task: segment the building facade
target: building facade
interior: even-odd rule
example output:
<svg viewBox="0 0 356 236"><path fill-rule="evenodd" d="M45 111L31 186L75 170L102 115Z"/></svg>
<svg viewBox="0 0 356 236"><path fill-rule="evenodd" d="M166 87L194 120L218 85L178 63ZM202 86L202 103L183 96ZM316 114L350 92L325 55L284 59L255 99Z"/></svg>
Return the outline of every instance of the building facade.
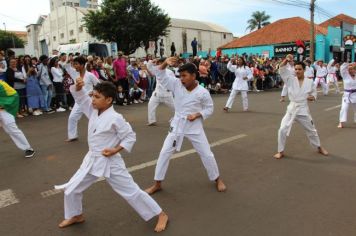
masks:
<svg viewBox="0 0 356 236"><path fill-rule="evenodd" d="M79 7L86 8L97 9L99 5L98 2L98 0L50 0L50 5L51 11L53 11L57 8L62 6Z"/></svg>
<svg viewBox="0 0 356 236"><path fill-rule="evenodd" d="M258 30L230 42L221 46L222 53L227 55L238 54L240 55L244 53L248 54L261 55L267 57L283 57L290 53L296 55L298 47L297 48L296 41L300 40L304 42L305 46L305 57L309 57L310 47L310 22L300 17L294 17L279 20ZM315 60L321 60L328 61L335 57L340 59L341 61L350 60L354 61L356 57L355 53L356 45L345 45L343 38L348 35L356 35L356 19L345 15L341 14L324 22L319 25L315 25ZM334 24L336 19L339 24Z"/></svg>

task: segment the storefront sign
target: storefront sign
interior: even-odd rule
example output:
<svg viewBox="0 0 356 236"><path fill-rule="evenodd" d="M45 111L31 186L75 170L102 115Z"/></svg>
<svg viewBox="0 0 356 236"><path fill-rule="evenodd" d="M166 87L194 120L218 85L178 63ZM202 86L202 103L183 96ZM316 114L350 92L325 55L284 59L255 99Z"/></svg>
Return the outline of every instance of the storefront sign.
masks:
<svg viewBox="0 0 356 236"><path fill-rule="evenodd" d="M298 46L294 44L289 44L287 45L282 45L274 46L274 52L275 56L281 56L289 54L294 54L298 53ZM310 50L310 46L308 42L306 45L306 50L307 54L308 54Z"/></svg>

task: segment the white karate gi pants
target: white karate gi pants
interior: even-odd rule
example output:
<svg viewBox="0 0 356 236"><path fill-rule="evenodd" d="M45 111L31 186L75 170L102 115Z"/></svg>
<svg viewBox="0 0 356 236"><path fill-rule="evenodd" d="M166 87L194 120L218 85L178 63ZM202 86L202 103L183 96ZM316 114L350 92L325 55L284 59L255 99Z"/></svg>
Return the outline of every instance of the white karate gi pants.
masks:
<svg viewBox="0 0 356 236"><path fill-rule="evenodd" d="M336 92L336 94L339 94L340 93L339 84L338 86L338 81L335 79L331 79L333 80L328 80L327 82L326 91L327 89L327 94L328 94L330 87L331 84L333 84L335 88Z"/></svg>
<svg viewBox="0 0 356 236"><path fill-rule="evenodd" d="M320 140L316 129L311 118L311 117L303 115L298 115L295 117L295 121L302 125L306 133L310 143L312 147L316 148L320 147ZM281 152L285 150L286 141L287 137L288 130L290 129L289 124L290 119L292 118L292 114L288 113L286 113L281 122L281 124L280 128L278 132L278 152Z"/></svg>
<svg viewBox="0 0 356 236"><path fill-rule="evenodd" d="M148 104L148 123L151 124L156 122L156 110L158 106L158 105L162 103L166 105L174 111L174 104L173 97L171 96L166 97L162 97L155 95L158 93L154 92L151 97Z"/></svg>
<svg viewBox="0 0 356 236"><path fill-rule="evenodd" d="M342 104L340 112L340 114L339 118L340 122L347 122L347 118L348 110L350 106L353 108L354 114L354 121L356 124L356 103L349 103L345 102L345 98L342 99Z"/></svg>
<svg viewBox="0 0 356 236"><path fill-rule="evenodd" d="M111 186L114 191L124 198L135 211L146 221L160 214L162 210L155 200L145 192L140 189L131 176L125 166L117 166L114 167L116 170L110 174L110 178L106 178L106 180ZM78 186L69 194L65 194L64 199L65 219L69 219L75 216L82 214L82 202L83 192L99 178L88 173Z"/></svg>
<svg viewBox="0 0 356 236"><path fill-rule="evenodd" d="M10 137L18 148L24 151L30 149L31 149L31 147L24 134L17 126L15 120L14 116L4 110L0 110L0 126L2 126L4 130Z"/></svg>
<svg viewBox="0 0 356 236"><path fill-rule="evenodd" d="M83 112L81 111L80 106L76 103L75 103L69 116L68 121L68 139L74 139L78 138L78 130L77 125L78 127L78 122L81 118L83 116Z"/></svg>
<svg viewBox="0 0 356 236"><path fill-rule="evenodd" d="M227 102L225 106L226 107L230 109L231 109L232 106L236 96L240 91L241 94L242 102L243 106L243 110L247 110L248 108L248 102L247 91L243 91L237 90L232 89L229 97Z"/></svg>
<svg viewBox="0 0 356 236"><path fill-rule="evenodd" d="M325 81L325 78L320 78L316 77L314 83L314 84L317 89L319 82L322 88L323 94L323 95L327 95L328 93L328 87Z"/></svg>
<svg viewBox="0 0 356 236"><path fill-rule="evenodd" d="M192 144L194 148L198 153L205 168L207 172L209 180L214 181L219 177L219 172L217 164L214 155L211 150L210 146L204 131L199 134L186 134L184 135ZM169 164L170 159L176 150L176 147L173 146L173 144L176 139L176 135L173 133L169 133L165 140L159 156L155 170L155 174L154 181L160 181L164 180Z"/></svg>

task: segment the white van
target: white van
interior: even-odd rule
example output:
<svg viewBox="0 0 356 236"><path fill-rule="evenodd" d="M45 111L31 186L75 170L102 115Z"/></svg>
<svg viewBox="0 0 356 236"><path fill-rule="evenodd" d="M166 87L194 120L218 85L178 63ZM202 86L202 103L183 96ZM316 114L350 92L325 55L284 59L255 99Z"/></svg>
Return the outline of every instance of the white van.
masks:
<svg viewBox="0 0 356 236"><path fill-rule="evenodd" d="M67 54L71 53L76 54L74 53L79 53L83 55L93 55L103 57L112 56L110 55L115 55L115 53L113 49L114 48L111 43L95 43L83 42L85 43L80 43L70 44L60 45L57 50L61 53L65 53Z"/></svg>

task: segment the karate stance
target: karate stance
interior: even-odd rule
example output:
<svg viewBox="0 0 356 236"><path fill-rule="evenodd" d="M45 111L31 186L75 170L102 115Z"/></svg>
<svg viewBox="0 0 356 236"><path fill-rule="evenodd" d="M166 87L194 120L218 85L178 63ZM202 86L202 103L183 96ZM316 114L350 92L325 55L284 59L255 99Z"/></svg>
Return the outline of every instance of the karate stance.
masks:
<svg viewBox="0 0 356 236"><path fill-rule="evenodd" d="M157 121L156 118L156 110L159 104L164 104L168 106L173 112L174 110L174 105L173 96L172 92L164 88L159 80L156 80L156 87L149 101L148 106L148 126L155 126ZM148 70L155 76L156 76L157 70L154 65L152 61L148 61L147 66ZM167 73L172 73L172 77L174 74L171 70L167 69ZM160 60L156 64L159 65L164 61Z"/></svg>
<svg viewBox="0 0 356 236"><path fill-rule="evenodd" d="M19 105L19 97L15 89L10 86L4 81L0 80L0 127L2 126L4 130L10 137L13 141L17 147L25 152L25 157L30 158L34 156L35 152L32 148L21 130L17 126L15 121L15 117L17 113Z"/></svg>
<svg viewBox="0 0 356 236"><path fill-rule="evenodd" d="M289 61L293 60L293 56L289 54L280 66L279 72L284 82L287 86L290 103L287 108L287 112L282 120L280 128L278 132L278 153L273 156L277 159L283 158L285 149L286 139L290 132L293 122L296 121L302 125L312 146L318 149L319 153L326 156L328 153L320 144L320 140L311 117L308 105L308 101L315 101L317 95L315 87L312 80L305 78L304 71L305 73L305 64L301 62L296 62L294 66L295 68L295 76L287 69L286 65Z"/></svg>
<svg viewBox="0 0 356 236"><path fill-rule="evenodd" d="M85 82L84 88L85 90L88 94L93 90L93 86L94 86L98 83L100 83L99 79L96 78L95 75L87 71L85 66L86 62L85 58L80 56L80 57L75 58L73 61L73 65L75 69L75 71L70 64L67 68L66 66L67 71L74 81L76 82L76 80L79 76L83 78ZM80 107L77 103L75 103L71 112L68 119L68 137L67 142L72 142L77 140L78 138L78 122L81 118L83 114Z"/></svg>
<svg viewBox="0 0 356 236"><path fill-rule="evenodd" d="M352 106L354 113L354 121L356 124L356 64L355 62L351 64L349 63L343 63L340 68L340 73L343 79L344 89L344 93L342 99L342 106L341 106L339 122L338 128L342 128L344 127L344 123L347 122L347 115L349 107L350 106Z"/></svg>
<svg viewBox="0 0 356 236"><path fill-rule="evenodd" d="M336 74L337 69L338 71L338 65L333 58L328 64L327 66L327 70L328 72L326 80L327 80L327 91L329 91L330 85L331 84L333 84L335 88L336 92L336 94L339 94L340 92L338 84L338 80Z"/></svg>
<svg viewBox="0 0 356 236"><path fill-rule="evenodd" d="M100 177L105 177L107 182L110 184L114 191L123 197L138 213L146 222L157 215L158 221L155 231L158 232L165 230L168 221L168 217L154 200L136 184L126 168L124 161L119 153L123 150L130 152L136 140L136 135L129 124L122 116L115 111L112 104L116 97L116 88L111 82L104 82L95 86L91 99L84 88L86 83L82 76L76 80L76 85L72 85L70 89L77 104L85 115L89 118L88 131L88 139L89 151L85 157L81 166L68 183L54 188L59 189L64 189L64 203L65 219L59 225L60 228L66 227L76 223L81 223L85 221L82 212L82 193Z"/></svg>
<svg viewBox="0 0 356 236"><path fill-rule="evenodd" d="M180 79L176 78L173 74L167 73L166 66L175 64L177 59L173 57L167 59L164 63L157 68L157 78L164 87L173 92L174 96L175 114L171 122L171 126L160 153L156 167L154 176L155 184L146 190L147 193L152 194L162 189L161 184L165 177L171 157L175 151L180 151L184 136L188 139L196 150L199 155L208 174L209 179L216 182L217 191L221 192L225 191L226 187L220 177L218 167L203 128L203 120L207 119L213 112L213 102L208 90L199 85L196 79L198 72L197 67L191 63L186 64L180 67L179 71L180 75Z"/></svg>
<svg viewBox="0 0 356 236"><path fill-rule="evenodd" d="M320 61L314 62L314 66L316 70L316 77L314 81L316 89L320 83L320 85L321 85L324 97L325 96L328 94L327 84L326 86L325 78L327 75L327 69L324 65L322 60L318 60Z"/></svg>
<svg viewBox="0 0 356 236"><path fill-rule="evenodd" d="M249 67L247 66L243 57L239 57L237 60L237 65L233 65L231 59L227 65L227 69L232 72L235 73L235 79L233 83L231 92L227 102L224 108L224 111L228 112L231 108L234 101L236 95L237 95L240 91L242 100L243 108L244 111L248 111L248 99L247 95L248 89L248 81L254 80L253 79L253 75Z"/></svg>

